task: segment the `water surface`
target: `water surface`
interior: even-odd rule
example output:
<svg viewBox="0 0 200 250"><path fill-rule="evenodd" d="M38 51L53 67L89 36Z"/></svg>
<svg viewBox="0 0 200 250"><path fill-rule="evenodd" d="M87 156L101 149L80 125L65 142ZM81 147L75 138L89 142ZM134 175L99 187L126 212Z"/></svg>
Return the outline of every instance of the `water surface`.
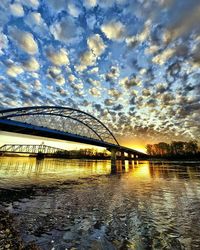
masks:
<svg viewBox="0 0 200 250"><path fill-rule="evenodd" d="M34 192L30 197L22 197L2 203L4 208L14 215L22 237L25 242L35 241L41 249L140 249L200 249L200 163L178 162L133 162L130 166L127 161L125 171L120 167L122 163L118 162L118 171L116 175L110 173L110 161L88 161L70 160L46 159L42 161L26 158L0 158L0 187L9 190L19 190L33 186Z"/></svg>

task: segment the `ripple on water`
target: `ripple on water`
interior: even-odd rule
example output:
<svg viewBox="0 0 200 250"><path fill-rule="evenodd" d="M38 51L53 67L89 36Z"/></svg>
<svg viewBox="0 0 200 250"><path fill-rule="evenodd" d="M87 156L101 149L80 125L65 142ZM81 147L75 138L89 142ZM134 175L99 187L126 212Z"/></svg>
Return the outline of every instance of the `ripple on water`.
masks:
<svg viewBox="0 0 200 250"><path fill-rule="evenodd" d="M43 249L62 249L74 247L80 249L184 249L200 249L200 174L199 169L192 166L176 164L176 165L144 162L136 163L132 169L128 169L127 164L125 173L120 172L116 175L109 175L109 162L98 161L94 163L62 161L57 162L48 160L39 165L41 169L32 163L31 172L28 164L29 171L23 164L23 173L19 174L21 170L19 163L17 171L15 165L9 164L9 171L5 161L0 169L0 175L7 178L0 181L2 185L7 181L7 186L20 188L20 186L34 184L34 190L29 197L18 196L14 202L7 201L7 209L14 215L18 223L21 234L25 242L34 241ZM50 172L50 181L47 177Z"/></svg>

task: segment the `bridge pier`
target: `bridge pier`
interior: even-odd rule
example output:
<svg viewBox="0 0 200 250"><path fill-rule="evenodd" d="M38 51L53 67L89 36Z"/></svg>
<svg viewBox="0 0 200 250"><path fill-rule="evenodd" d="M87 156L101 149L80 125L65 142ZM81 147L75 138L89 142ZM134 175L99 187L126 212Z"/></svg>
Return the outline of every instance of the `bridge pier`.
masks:
<svg viewBox="0 0 200 250"><path fill-rule="evenodd" d="M128 155L128 164L129 168L132 168L132 153L129 152Z"/></svg>
<svg viewBox="0 0 200 250"><path fill-rule="evenodd" d="M121 151L121 160L122 166L122 170L125 170L125 152L123 151Z"/></svg>
<svg viewBox="0 0 200 250"><path fill-rule="evenodd" d="M117 150L113 148L110 150L111 154L111 171L112 173L116 173L117 171L116 160L116 156Z"/></svg>

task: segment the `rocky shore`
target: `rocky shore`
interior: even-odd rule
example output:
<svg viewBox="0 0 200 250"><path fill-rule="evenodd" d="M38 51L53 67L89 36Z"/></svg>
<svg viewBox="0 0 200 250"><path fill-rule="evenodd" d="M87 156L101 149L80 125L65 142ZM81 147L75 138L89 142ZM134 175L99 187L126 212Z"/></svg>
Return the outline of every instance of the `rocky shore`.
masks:
<svg viewBox="0 0 200 250"><path fill-rule="evenodd" d="M14 219L12 215L10 215L8 211L2 210L2 207L0 210L0 250L40 250L40 248L33 242L32 242L27 245L25 245L25 244L21 238L19 233L17 223L15 219Z"/></svg>

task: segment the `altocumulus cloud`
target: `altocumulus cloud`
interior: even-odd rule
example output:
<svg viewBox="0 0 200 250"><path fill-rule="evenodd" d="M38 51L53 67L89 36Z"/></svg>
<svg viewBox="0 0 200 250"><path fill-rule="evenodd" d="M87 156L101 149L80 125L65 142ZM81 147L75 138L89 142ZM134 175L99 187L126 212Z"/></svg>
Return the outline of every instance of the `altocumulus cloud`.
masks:
<svg viewBox="0 0 200 250"><path fill-rule="evenodd" d="M38 51L38 47L37 43L34 38L32 34L28 32L24 31L23 31L19 29L15 26L13 27L9 27L9 33L12 39L17 43L20 48L29 54L33 55L37 53Z"/></svg>
<svg viewBox="0 0 200 250"><path fill-rule="evenodd" d="M69 60L67 51L64 49L60 49L59 51L55 51L55 50L51 48L47 50L47 56L50 61L54 64L58 66L66 65L69 64Z"/></svg>
<svg viewBox="0 0 200 250"><path fill-rule="evenodd" d="M30 71L38 71L40 67L40 66L37 60L33 57L32 57L27 60L23 62L23 67L24 65L25 70Z"/></svg>
<svg viewBox="0 0 200 250"><path fill-rule="evenodd" d="M113 20L109 22L102 25L101 28L102 32L106 35L107 38L115 41L123 41L121 40L125 39L125 26L119 21L118 21Z"/></svg>
<svg viewBox="0 0 200 250"><path fill-rule="evenodd" d="M21 4L17 3L12 3L14 4L10 4L10 8L12 15L19 17L20 17L24 16L24 12L23 7Z"/></svg>
<svg viewBox="0 0 200 250"><path fill-rule="evenodd" d="M65 43L69 43L78 42L82 39L81 34L82 36L83 29L79 27L77 27L75 19L69 16L65 17L63 17L60 21L56 21L55 23L51 25L50 30L55 39Z"/></svg>
<svg viewBox="0 0 200 250"><path fill-rule="evenodd" d="M0 0L0 106L5 108L26 105L62 105L80 108L93 114L101 119L122 141L129 140L143 140L166 141L179 139L184 140L196 139L200 138L199 123L200 100L199 73L200 55L199 0L167 0L163 1L155 0L144 1L118 0L85 0L81 1L51 0L46 1L32 0Z"/></svg>

